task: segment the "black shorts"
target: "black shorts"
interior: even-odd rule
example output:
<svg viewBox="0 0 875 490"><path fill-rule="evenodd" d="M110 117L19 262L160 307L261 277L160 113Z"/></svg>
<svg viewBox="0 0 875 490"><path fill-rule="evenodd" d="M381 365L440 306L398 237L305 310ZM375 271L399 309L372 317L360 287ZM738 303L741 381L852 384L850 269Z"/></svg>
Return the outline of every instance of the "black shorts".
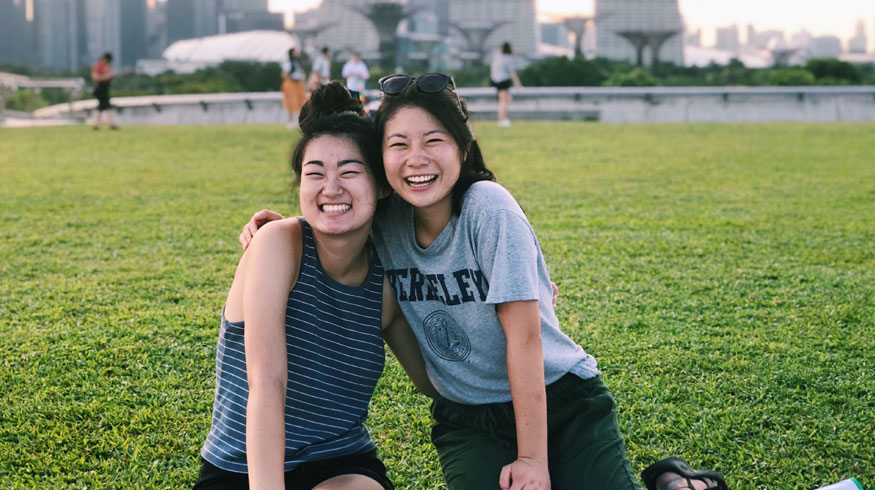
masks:
<svg viewBox="0 0 875 490"><path fill-rule="evenodd" d="M503 90L507 90L511 87L512 83L512 80L508 79L508 80L497 82L490 80L491 85L500 91Z"/></svg>
<svg viewBox="0 0 875 490"><path fill-rule="evenodd" d="M107 83L99 83L96 87L93 93L95 97L98 101L98 111L104 111L112 109L110 103L109 84Z"/></svg>
<svg viewBox="0 0 875 490"><path fill-rule="evenodd" d="M385 467L374 451L355 454L326 460L303 463L291 471L285 473L285 490L310 490L324 481L334 477L350 474L359 474L369 477L381 484L385 490L395 490L387 476ZM201 458L202 465L200 471L198 480L194 486L194 490L249 490L248 474L243 473L236 473L221 469Z"/></svg>

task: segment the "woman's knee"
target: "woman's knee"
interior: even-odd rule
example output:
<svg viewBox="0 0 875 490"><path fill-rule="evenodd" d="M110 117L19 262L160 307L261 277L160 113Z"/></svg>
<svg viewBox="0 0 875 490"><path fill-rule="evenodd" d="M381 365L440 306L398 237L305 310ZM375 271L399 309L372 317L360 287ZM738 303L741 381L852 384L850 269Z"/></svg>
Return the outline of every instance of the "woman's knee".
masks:
<svg viewBox="0 0 875 490"><path fill-rule="evenodd" d="M345 474L328 479L317 485L313 490L383 490L383 486L375 480L367 476L359 474Z"/></svg>

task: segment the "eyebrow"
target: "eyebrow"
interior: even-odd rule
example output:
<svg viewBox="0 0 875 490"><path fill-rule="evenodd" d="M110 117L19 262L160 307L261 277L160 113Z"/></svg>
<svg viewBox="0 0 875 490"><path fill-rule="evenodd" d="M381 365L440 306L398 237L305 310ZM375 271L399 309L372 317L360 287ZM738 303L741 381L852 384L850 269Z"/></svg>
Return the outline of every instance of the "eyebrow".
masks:
<svg viewBox="0 0 875 490"><path fill-rule="evenodd" d="M346 159L338 162L338 167L340 167L349 164L356 164L365 165L362 161L355 159ZM323 167L325 166L323 162L319 160L312 160L304 163L302 166L311 165L317 165Z"/></svg>
<svg viewBox="0 0 875 490"><path fill-rule="evenodd" d="M423 137L424 136L429 136L436 133L448 135L449 134L447 131L440 129L435 129L424 133ZM405 139L409 138L405 135L400 133L396 133L387 136L387 140L393 137L400 137Z"/></svg>

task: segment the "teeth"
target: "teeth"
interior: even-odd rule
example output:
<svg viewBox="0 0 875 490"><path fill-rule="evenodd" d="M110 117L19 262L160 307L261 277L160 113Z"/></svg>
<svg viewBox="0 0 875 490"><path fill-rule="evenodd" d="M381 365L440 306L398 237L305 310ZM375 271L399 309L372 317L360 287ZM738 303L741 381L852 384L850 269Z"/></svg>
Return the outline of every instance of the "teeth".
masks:
<svg viewBox="0 0 875 490"><path fill-rule="evenodd" d="M406 179L409 183L414 184L422 184L430 182L436 179L436 176L432 175L426 176L411 176Z"/></svg>
<svg viewBox="0 0 875 490"><path fill-rule="evenodd" d="M339 204L335 205L323 205L323 211L328 212L342 212L348 210L351 206L348 204Z"/></svg>

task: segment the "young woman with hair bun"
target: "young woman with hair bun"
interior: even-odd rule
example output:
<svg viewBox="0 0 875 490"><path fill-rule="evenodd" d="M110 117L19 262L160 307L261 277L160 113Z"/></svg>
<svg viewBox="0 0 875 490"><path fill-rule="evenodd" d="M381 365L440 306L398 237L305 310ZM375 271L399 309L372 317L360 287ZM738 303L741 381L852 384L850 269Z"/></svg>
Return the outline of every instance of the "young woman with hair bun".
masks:
<svg viewBox="0 0 875 490"><path fill-rule="evenodd" d="M368 413L368 405L384 364L384 339L419 388L434 397L416 341L401 313L369 236L374 215L387 188L373 121L365 115L360 104L340 83L333 82L318 89L301 110L302 135L293 150L292 167L298 189L302 217L274 221L266 225L241 257L223 310L217 350L216 387L211 428L201 452L202 464L196 489L251 489L389 490L393 488L364 423Z"/></svg>

